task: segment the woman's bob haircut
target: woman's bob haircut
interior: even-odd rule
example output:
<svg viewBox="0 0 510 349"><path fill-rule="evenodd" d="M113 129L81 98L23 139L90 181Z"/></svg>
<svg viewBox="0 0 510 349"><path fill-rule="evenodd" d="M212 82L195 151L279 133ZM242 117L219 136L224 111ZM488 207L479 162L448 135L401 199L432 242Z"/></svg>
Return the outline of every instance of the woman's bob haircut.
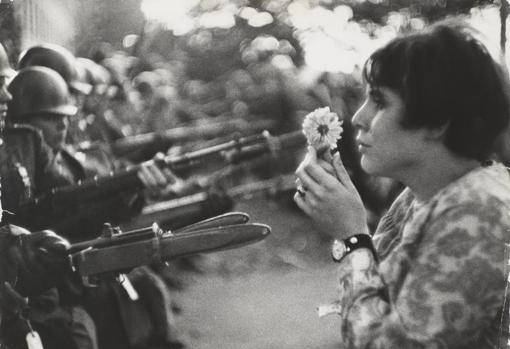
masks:
<svg viewBox="0 0 510 349"><path fill-rule="evenodd" d="M495 140L508 124L510 107L507 71L494 60L484 45L477 38L476 31L463 22L449 20L435 23L425 31L398 37L373 53L363 67L363 77L372 88L387 87L397 92L405 103L405 113L401 124L405 129L415 128L444 129L443 142L448 149L460 156L484 161L492 153Z"/></svg>

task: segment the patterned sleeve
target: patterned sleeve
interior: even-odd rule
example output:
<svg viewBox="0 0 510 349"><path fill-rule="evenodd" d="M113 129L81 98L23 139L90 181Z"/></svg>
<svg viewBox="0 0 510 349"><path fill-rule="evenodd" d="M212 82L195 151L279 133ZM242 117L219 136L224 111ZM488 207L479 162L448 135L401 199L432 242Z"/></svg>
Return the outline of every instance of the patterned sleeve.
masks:
<svg viewBox="0 0 510 349"><path fill-rule="evenodd" d="M427 227L419 243L420 247L408 257L409 264L399 266L405 275L399 285L391 285L397 290L394 297L388 296L388 290L373 258L368 250L363 249L355 251L346 257L339 268L339 291L342 340L346 348L354 349L369 348L389 349L396 348L466 348L467 344L476 342L484 335L503 303L505 281L503 276L504 240L507 219L501 216L508 213L495 203L487 206L477 204L453 207L444 212Z"/></svg>

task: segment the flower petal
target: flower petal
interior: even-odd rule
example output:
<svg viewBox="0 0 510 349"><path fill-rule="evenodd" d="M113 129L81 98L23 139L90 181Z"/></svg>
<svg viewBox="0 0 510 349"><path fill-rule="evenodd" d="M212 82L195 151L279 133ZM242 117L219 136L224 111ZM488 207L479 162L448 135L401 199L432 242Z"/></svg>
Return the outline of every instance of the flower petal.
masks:
<svg viewBox="0 0 510 349"><path fill-rule="evenodd" d="M343 131L342 125L343 121L339 119L336 113L331 112L329 107L323 107L315 110L307 115L303 123L303 132L307 138L308 144L315 147L317 149L326 145L330 147L335 147L338 139L340 139Z"/></svg>

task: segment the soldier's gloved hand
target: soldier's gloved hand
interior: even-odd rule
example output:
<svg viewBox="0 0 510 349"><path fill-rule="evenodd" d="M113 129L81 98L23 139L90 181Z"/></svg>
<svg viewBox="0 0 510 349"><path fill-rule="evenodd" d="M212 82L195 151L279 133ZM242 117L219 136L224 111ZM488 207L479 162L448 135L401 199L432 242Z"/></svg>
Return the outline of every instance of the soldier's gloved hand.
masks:
<svg viewBox="0 0 510 349"><path fill-rule="evenodd" d="M15 286L16 290L23 296L28 296L38 294L62 281L68 270L67 251L69 244L65 239L48 230L40 231L26 234L26 230L13 226L12 230L19 230L15 233L17 242L11 248L11 256L16 262L18 270L17 282Z"/></svg>
<svg viewBox="0 0 510 349"><path fill-rule="evenodd" d="M12 313L17 314L25 310L28 306L28 298L24 297L14 290L13 286L9 282L5 281L4 283L0 284L0 306L2 311L6 310Z"/></svg>

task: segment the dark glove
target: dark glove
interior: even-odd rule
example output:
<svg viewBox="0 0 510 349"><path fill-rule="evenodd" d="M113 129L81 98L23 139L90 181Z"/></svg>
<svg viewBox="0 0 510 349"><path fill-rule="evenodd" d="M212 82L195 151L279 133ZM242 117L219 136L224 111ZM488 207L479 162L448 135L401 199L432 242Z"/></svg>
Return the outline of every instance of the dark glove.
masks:
<svg viewBox="0 0 510 349"><path fill-rule="evenodd" d="M14 290L14 289L9 282L5 281L4 283L0 284L0 306L3 310L7 310L15 314L21 313L23 311L28 307L28 298L24 297Z"/></svg>
<svg viewBox="0 0 510 349"><path fill-rule="evenodd" d="M12 236L13 242L9 250L11 258L17 266L18 273L15 288L21 295L29 296L38 294L51 287L56 285L63 280L68 270L67 251L69 244L66 240L51 231L47 230L30 233L24 229L16 226L11 226Z"/></svg>

